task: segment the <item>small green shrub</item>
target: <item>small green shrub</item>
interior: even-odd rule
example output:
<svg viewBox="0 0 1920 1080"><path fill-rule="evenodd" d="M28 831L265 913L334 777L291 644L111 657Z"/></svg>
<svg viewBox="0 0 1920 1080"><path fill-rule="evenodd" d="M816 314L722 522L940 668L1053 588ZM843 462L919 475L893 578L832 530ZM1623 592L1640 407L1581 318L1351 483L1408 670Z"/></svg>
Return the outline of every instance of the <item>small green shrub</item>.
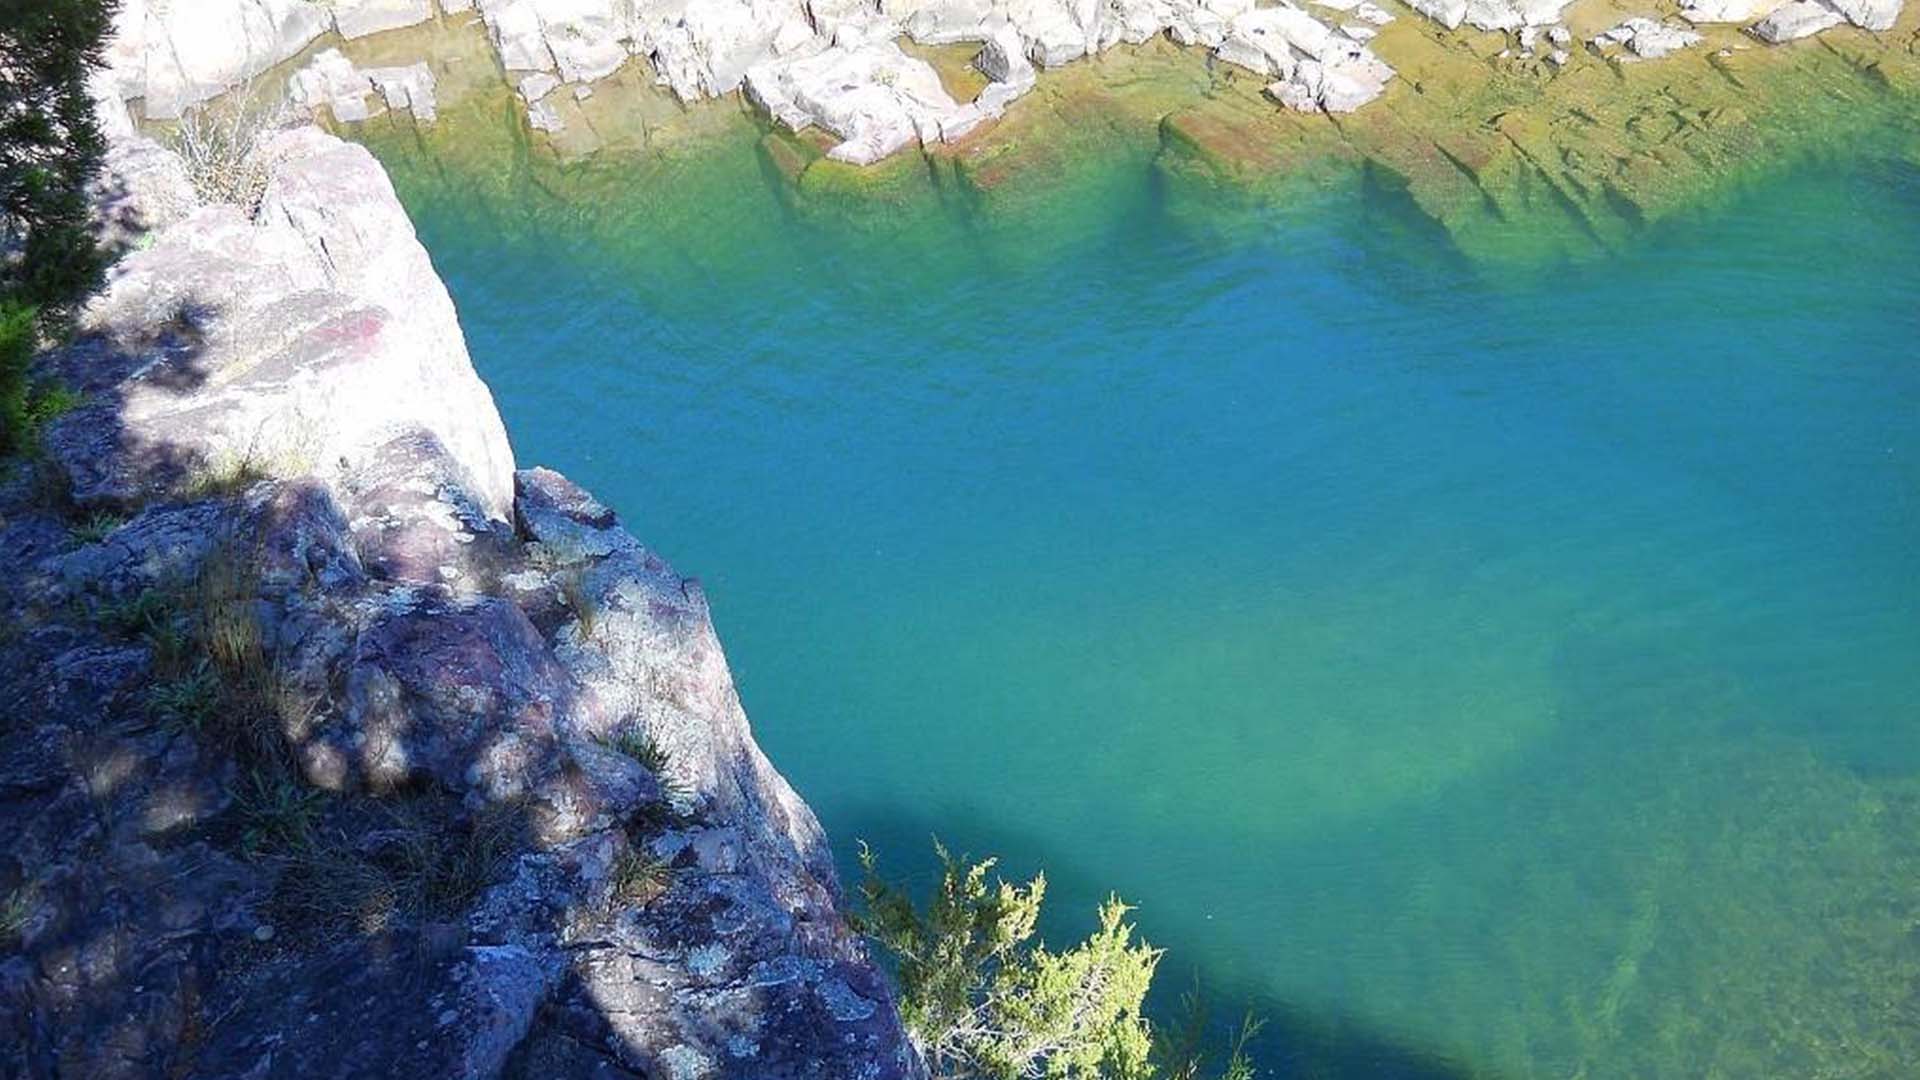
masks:
<svg viewBox="0 0 1920 1080"><path fill-rule="evenodd" d="M104 65L104 46L118 4L110 0L35 0L6 4L0 19L0 110L0 216L10 254L0 261L0 295L56 311L80 300L98 284L108 259L94 241L88 191L106 151L87 84L91 73Z"/></svg>
<svg viewBox="0 0 1920 1080"><path fill-rule="evenodd" d="M688 793L685 783L674 774L670 753L652 737L635 727L626 727L601 740L602 744L623 754L646 768L657 780L668 802L674 804L684 803Z"/></svg>
<svg viewBox="0 0 1920 1080"><path fill-rule="evenodd" d="M574 615L579 625L579 638L583 641L592 640L597 628L598 608L581 572L571 571L559 575L558 585L563 603Z"/></svg>
<svg viewBox="0 0 1920 1080"><path fill-rule="evenodd" d="M1127 906L1113 897L1099 907L1097 931L1082 943L1059 953L1031 942L1047 884L1042 874L1023 886L986 879L996 860L968 864L936 844L943 877L923 913L904 890L879 878L874 852L861 845L863 909L856 924L896 961L903 1022L937 1077L1011 1079L1029 1077L1150 1077L1151 1030L1139 1011L1162 953L1135 938Z"/></svg>
<svg viewBox="0 0 1920 1080"><path fill-rule="evenodd" d="M629 757L656 775L664 778L670 767L670 757L667 751L649 735L635 728L623 728L605 739L603 744Z"/></svg>
<svg viewBox="0 0 1920 1080"><path fill-rule="evenodd" d="M78 404L77 395L54 383L32 377L31 364L39 340L37 309L10 302L0 302L0 458L29 455L38 449L40 434L45 425Z"/></svg>
<svg viewBox="0 0 1920 1080"><path fill-rule="evenodd" d="M892 960L898 984L901 1018L936 1078L944 1080L1069 1080L1199 1080L1205 1070L1200 1040L1157 1040L1141 1009L1162 953L1136 938L1129 907L1113 896L1099 906L1096 931L1074 947L1058 952L1032 940L1047 886L1043 874L1022 885L987 879L996 862L956 859L936 842L943 876L923 910L905 890L880 878L874 853L862 843L862 909L852 920ZM1260 1028L1250 1017L1229 1049L1221 1080L1251 1080L1252 1066L1245 1047ZM1203 1014L1191 1024L1196 1036L1205 1030Z"/></svg>

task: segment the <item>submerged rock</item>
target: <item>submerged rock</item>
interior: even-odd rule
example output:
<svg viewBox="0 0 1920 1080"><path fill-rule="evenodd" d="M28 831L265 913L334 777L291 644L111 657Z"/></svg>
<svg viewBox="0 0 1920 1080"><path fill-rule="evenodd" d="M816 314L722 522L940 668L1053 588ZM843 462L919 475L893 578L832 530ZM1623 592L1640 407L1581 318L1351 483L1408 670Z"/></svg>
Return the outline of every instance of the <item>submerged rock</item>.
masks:
<svg viewBox="0 0 1920 1080"><path fill-rule="evenodd" d="M1594 43L1598 48L1613 45L1623 46L1636 57L1643 59L1658 59L1679 50L1697 45L1704 39L1699 33L1666 24L1644 17L1636 17L1627 20L1595 38Z"/></svg>

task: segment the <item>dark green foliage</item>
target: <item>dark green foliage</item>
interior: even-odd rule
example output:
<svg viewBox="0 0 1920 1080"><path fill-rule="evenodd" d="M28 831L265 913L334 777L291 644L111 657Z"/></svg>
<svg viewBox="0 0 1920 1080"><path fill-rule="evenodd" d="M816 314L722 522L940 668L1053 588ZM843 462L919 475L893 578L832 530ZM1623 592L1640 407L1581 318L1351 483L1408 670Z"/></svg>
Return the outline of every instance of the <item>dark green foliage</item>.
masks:
<svg viewBox="0 0 1920 1080"><path fill-rule="evenodd" d="M879 878L873 853L862 847L864 909L856 922L896 963L903 1021L937 1077L1000 1080L1034 1077L1137 1080L1155 1075L1149 1059L1151 1032L1140 1010L1161 952L1133 939L1134 927L1124 919L1130 909L1114 897L1099 907L1099 929L1081 944L1060 952L1032 942L1046 885L1042 875L1023 886L988 879L995 860L969 864L936 845L944 874L924 913L904 890Z"/></svg>
<svg viewBox="0 0 1920 1080"><path fill-rule="evenodd" d="M86 86L90 72L102 64L104 43L111 26L117 0L0 0L0 213L6 234L0 238L0 297L56 315L97 287L106 261L93 236L87 189L100 169L105 147Z"/></svg>
<svg viewBox="0 0 1920 1080"><path fill-rule="evenodd" d="M106 539L126 523L127 519L120 515L109 512L95 512L84 520L70 528L70 533L77 542L84 544L98 543Z"/></svg>
<svg viewBox="0 0 1920 1080"><path fill-rule="evenodd" d="M75 397L63 388L34 379L31 372L31 362L39 340L37 309L8 300L0 300L0 459L32 450L45 423L73 406Z"/></svg>

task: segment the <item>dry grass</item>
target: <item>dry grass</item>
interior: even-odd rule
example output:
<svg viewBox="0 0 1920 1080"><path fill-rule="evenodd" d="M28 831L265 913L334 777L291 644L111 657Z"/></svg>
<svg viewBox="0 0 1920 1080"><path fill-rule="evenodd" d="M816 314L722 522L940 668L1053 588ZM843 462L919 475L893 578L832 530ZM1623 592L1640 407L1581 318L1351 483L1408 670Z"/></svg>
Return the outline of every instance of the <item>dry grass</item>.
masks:
<svg viewBox="0 0 1920 1080"><path fill-rule="evenodd" d="M250 456L234 456L221 459L196 468L178 488L181 499L190 500L225 498L240 494L268 475L263 465Z"/></svg>
<svg viewBox="0 0 1920 1080"><path fill-rule="evenodd" d="M674 874L670 864L656 857L642 847L634 846L623 852L614 865L611 874L611 900L618 905L644 906L669 890Z"/></svg>
<svg viewBox="0 0 1920 1080"><path fill-rule="evenodd" d="M248 88L244 88L222 103L191 108L182 115L169 142L185 163L191 183L204 204L231 204L239 207L250 217L257 213L271 176L271 164L261 152L268 138L286 125L291 114L283 101L264 102Z"/></svg>
<svg viewBox="0 0 1920 1080"><path fill-rule="evenodd" d="M561 574L558 579L558 585L563 603L574 614L579 626L579 637L581 641L591 640L595 635L597 627L598 607L587 585L584 573L577 570Z"/></svg>
<svg viewBox="0 0 1920 1080"><path fill-rule="evenodd" d="M231 541L216 548L204 562L191 597L195 638L219 686L219 701L201 732L218 746L255 769L288 774L292 772L284 720L291 697L282 685L267 655L255 607L258 586L256 560Z"/></svg>
<svg viewBox="0 0 1920 1080"><path fill-rule="evenodd" d="M491 808L464 825L445 820L443 807L420 804L377 805L371 827L351 832L341 829L312 832L304 842L280 855L286 865L275 898L276 909L298 925L371 934L385 931L408 919L457 915L470 906L499 873L509 856L522 845L524 825L523 808L510 804Z"/></svg>

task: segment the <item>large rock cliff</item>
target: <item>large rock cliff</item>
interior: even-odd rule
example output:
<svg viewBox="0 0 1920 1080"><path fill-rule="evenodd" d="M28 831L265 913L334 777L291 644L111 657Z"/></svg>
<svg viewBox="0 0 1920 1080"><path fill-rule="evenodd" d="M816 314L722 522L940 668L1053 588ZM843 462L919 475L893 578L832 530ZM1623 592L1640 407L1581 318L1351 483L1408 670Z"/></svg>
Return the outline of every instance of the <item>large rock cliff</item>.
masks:
<svg viewBox="0 0 1920 1080"><path fill-rule="evenodd" d="M76 339L40 360L85 398L45 433L43 461L10 467L0 494L0 832L9 838L0 860L0 1074L31 1076L383 1076L908 1077L920 1074L884 981L840 915L833 866L818 821L756 747L700 590L623 530L614 511L552 471L518 470L488 391L470 365L454 309L380 167L366 151L310 128L278 133L264 151L271 175L258 206L200 205L177 158L134 131L112 98L102 102L115 146L101 196L109 230L130 248L81 317Z"/></svg>

